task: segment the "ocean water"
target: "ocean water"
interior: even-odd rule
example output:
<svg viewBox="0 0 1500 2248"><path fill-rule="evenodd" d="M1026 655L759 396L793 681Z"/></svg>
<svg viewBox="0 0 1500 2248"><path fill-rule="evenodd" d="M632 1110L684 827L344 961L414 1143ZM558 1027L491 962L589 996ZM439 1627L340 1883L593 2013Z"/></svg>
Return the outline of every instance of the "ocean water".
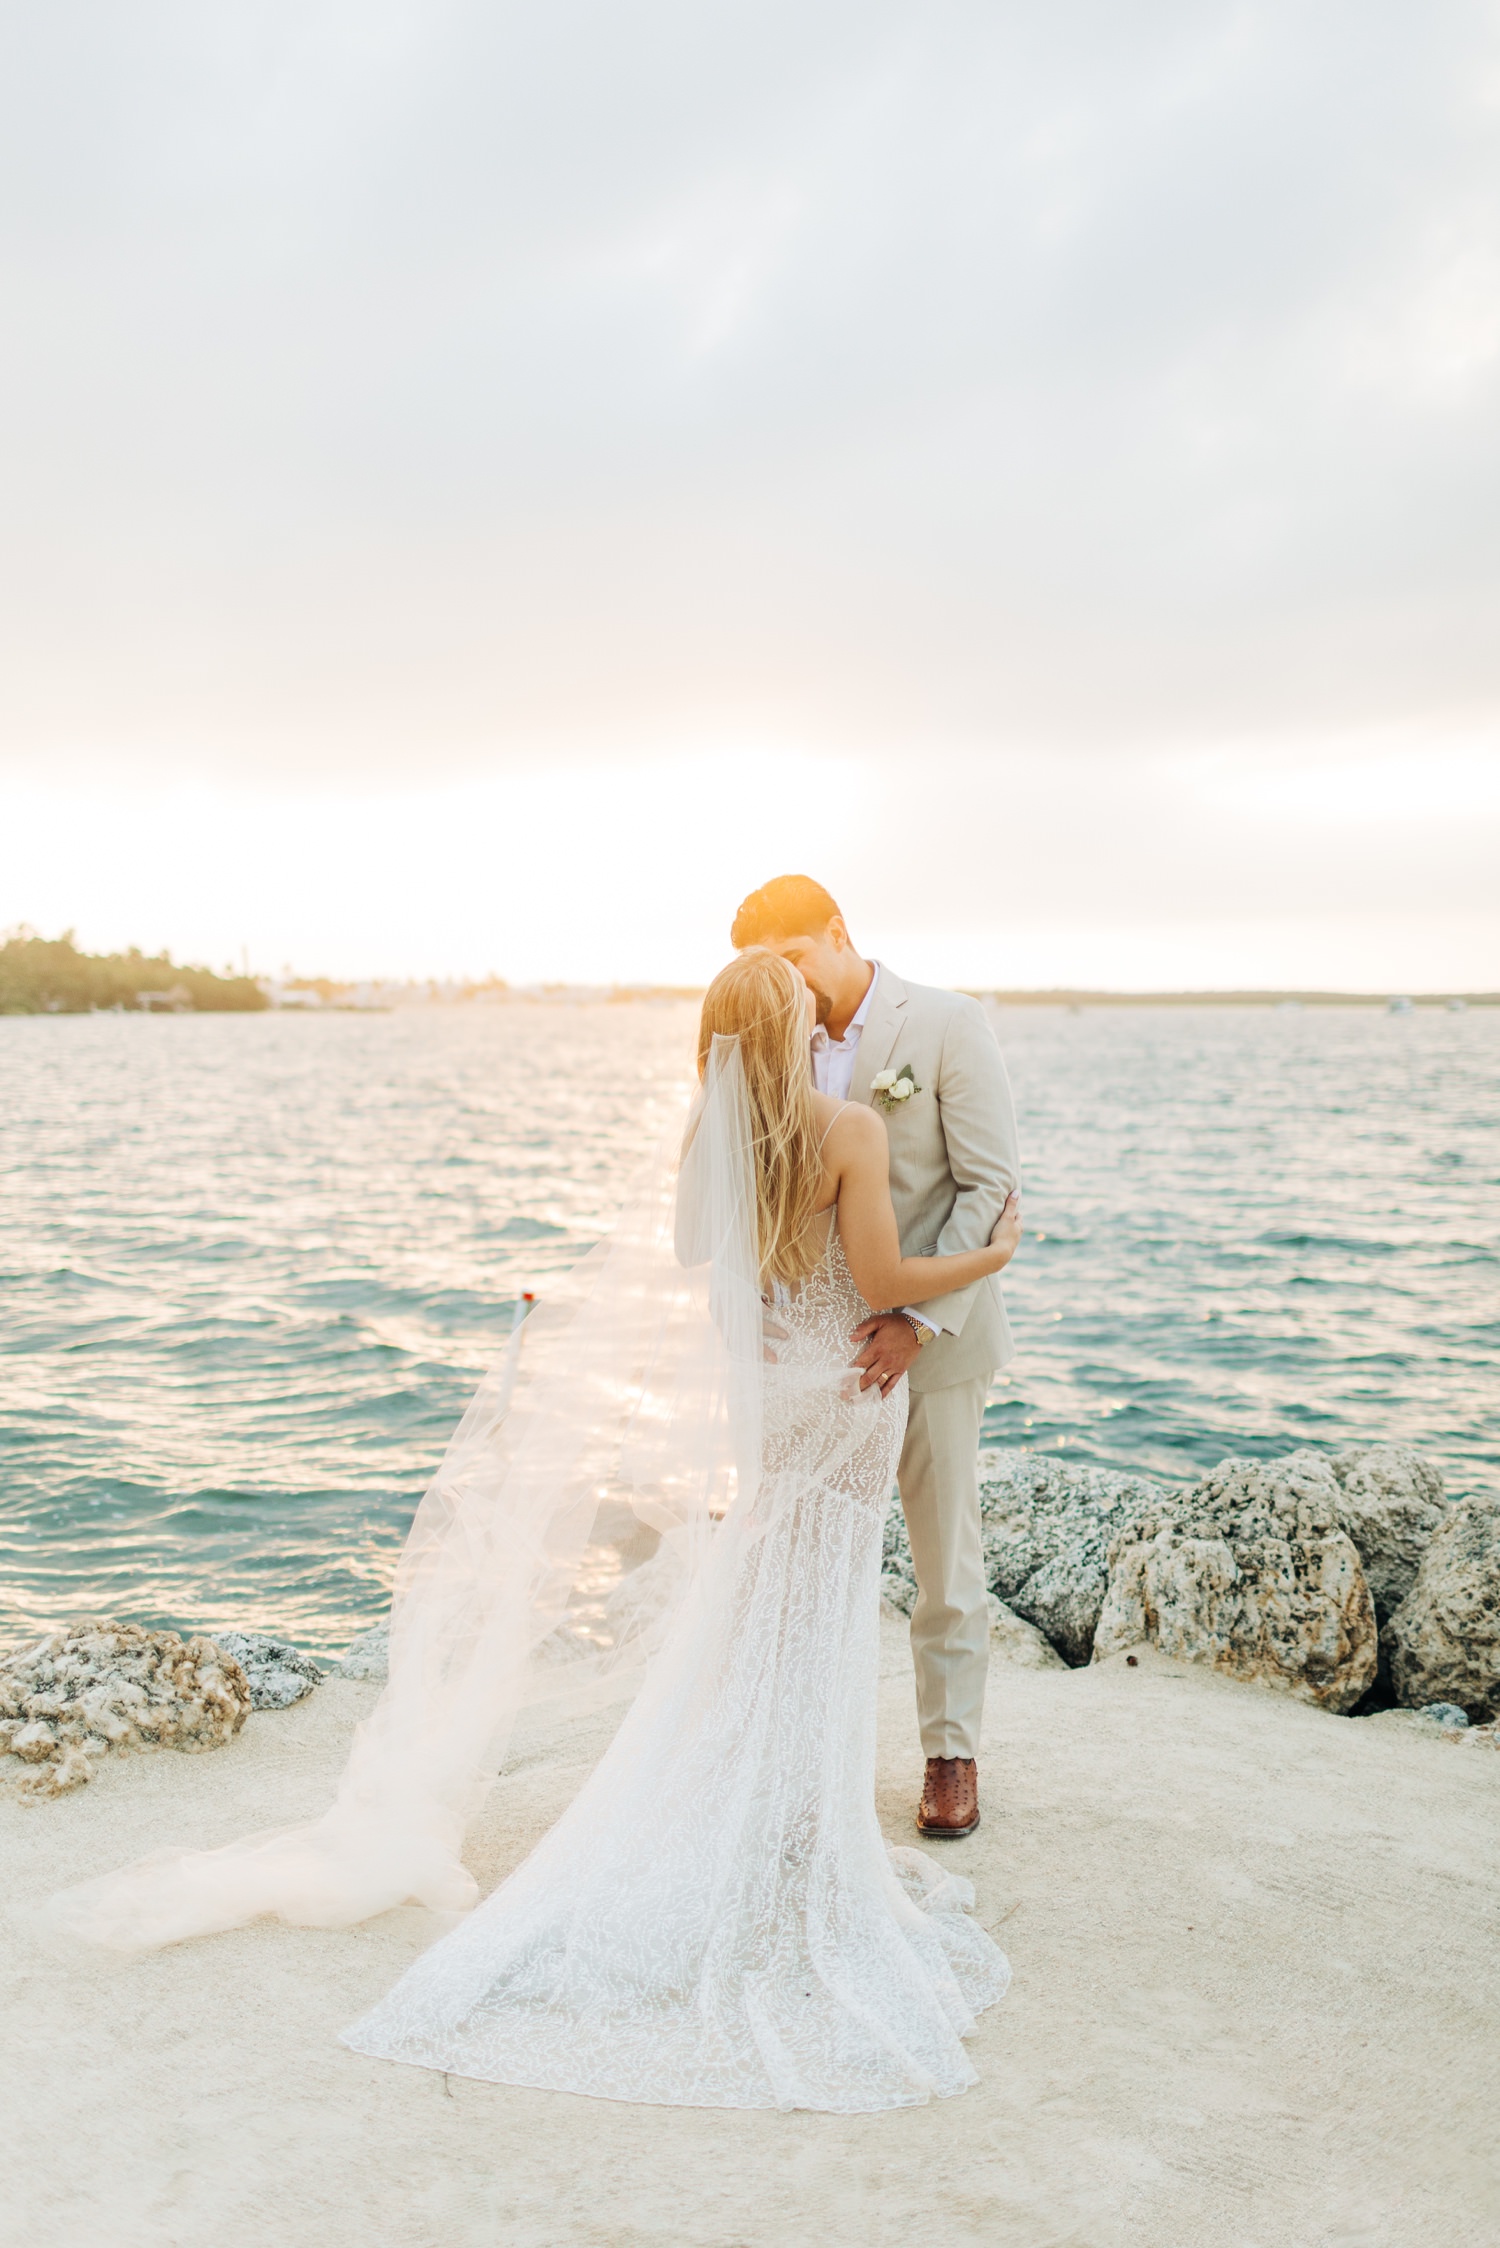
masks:
<svg viewBox="0 0 1500 2248"><path fill-rule="evenodd" d="M695 1009L677 1005L496 1007L316 1017L29 1018L0 1020L0 1345L0 1640L86 1610L187 1627L276 1629L313 1651L334 1651L382 1608L403 1530L479 1372L502 1346L518 1291L540 1290L602 1232L686 1083ZM1391 1440L1429 1451L1456 1494L1500 1483L1500 1013L1205 1009L1000 1010L996 1016L1022 1118L1028 1237L1005 1283L1020 1351L990 1399L987 1442L1187 1479L1226 1455Z"/></svg>

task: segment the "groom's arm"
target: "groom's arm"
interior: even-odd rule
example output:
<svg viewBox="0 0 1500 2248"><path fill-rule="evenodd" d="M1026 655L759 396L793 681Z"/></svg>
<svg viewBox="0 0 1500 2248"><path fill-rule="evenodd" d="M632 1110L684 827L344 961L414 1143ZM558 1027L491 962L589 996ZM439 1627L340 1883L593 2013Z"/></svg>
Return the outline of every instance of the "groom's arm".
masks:
<svg viewBox="0 0 1500 2248"><path fill-rule="evenodd" d="M932 1249L941 1255L978 1248L988 1241L1008 1195L1020 1184L1019 1154L1012 1094L998 1043L978 1002L965 1000L952 1012L945 1034L937 1090L948 1163L957 1191L953 1208ZM934 1325L955 1335L961 1332L982 1283L923 1304L921 1311Z"/></svg>

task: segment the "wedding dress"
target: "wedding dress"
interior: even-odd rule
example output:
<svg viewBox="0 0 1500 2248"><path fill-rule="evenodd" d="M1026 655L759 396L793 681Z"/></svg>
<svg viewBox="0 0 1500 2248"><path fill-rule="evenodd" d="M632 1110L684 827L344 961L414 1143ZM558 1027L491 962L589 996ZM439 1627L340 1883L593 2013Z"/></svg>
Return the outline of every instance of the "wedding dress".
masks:
<svg viewBox="0 0 1500 2248"><path fill-rule="evenodd" d="M518 1870L344 2036L357 2051L504 2082L667 2104L874 2110L960 2091L976 2079L960 2041L1010 1978L1004 1957L969 1915L971 1888L915 1851L884 1848L873 1799L880 1540L905 1420L905 1390L860 1392L848 1364L850 1330L866 1316L832 1219L820 1263L792 1296L778 1290L771 1351L759 1270L752 1130L737 1041L716 1038L690 1120L611 1232L524 1326L467 1411L415 1516L396 1572L387 1687L355 1739L334 1801L318 1820L205 1850L168 1849L60 1894L48 1910L54 1928L127 1951L183 1940L274 1914L296 1925L347 1926L406 1901L465 1912L478 1898L461 1849L523 1701L607 1674L640 1684L613 1744L568 1811Z"/></svg>
<svg viewBox="0 0 1500 2248"><path fill-rule="evenodd" d="M359 2052L500 2082L653 2103L862 2111L921 2102L977 2081L961 2040L1010 1979L1004 1956L967 1913L973 1889L914 1850L886 1850L874 1801L880 1538L907 1414L904 1377L883 1400L848 1376L850 1330L869 1314L852 1281L834 1222L821 1261L798 1292L777 1306L776 1362L766 1381L762 1494L772 1526L747 1547L725 1546L729 1582L712 1583L681 1614L611 1748L566 1813L522 1866L465 1922L429 1950L343 2040Z"/></svg>

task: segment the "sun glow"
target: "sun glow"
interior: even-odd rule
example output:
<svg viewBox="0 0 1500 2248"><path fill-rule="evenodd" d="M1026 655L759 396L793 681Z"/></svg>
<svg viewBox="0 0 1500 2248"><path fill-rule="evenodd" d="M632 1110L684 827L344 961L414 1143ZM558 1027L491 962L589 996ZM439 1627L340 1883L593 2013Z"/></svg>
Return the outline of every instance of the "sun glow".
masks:
<svg viewBox="0 0 1500 2248"><path fill-rule="evenodd" d="M403 788L154 785L12 786L0 850L0 888L12 915L51 933L73 924L88 947L169 947L177 958L346 977L498 974L512 981L702 983L723 961L737 900L775 871L812 871L840 897L861 945L920 979L1017 987L1478 989L1500 986L1500 921L1491 874L1500 857L1500 764L1484 744L1379 742L1286 754L1259 746L1124 760L928 751L922 758L859 757L741 744L693 753L530 763Z"/></svg>

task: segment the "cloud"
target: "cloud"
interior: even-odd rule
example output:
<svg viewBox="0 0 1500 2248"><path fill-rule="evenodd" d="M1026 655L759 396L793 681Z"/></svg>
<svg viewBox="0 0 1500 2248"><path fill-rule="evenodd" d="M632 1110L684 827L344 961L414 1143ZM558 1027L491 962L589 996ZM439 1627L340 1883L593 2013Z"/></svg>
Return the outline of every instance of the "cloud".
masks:
<svg viewBox="0 0 1500 2248"><path fill-rule="evenodd" d="M1397 755L1420 780L1500 743L1500 27L1491 6L1332 5L878 0L564 1L544 9L454 0L272 0L249 11L75 0L6 16L0 35L0 270L14 343L0 369L6 512L0 543L0 759L57 789L213 787L276 798L485 785L507 774L797 757L834 761L889 807L869 862L937 848L964 806L1026 812L1035 847L1006 888L1131 921L1119 846L1178 915L1305 895L1321 854L1320 913L1381 910L1392 823L1330 868L1326 812L1364 803L1360 759ZM1416 890L1470 894L1473 823L1435 780ZM1290 763L1332 773L1324 795L1276 779Z"/></svg>
<svg viewBox="0 0 1500 2248"><path fill-rule="evenodd" d="M47 782L12 781L0 838L0 890L15 914L51 930L76 921L86 945L162 947L206 959L338 974L502 974L514 981L704 981L724 959L735 903L774 871L808 870L830 885L863 948L936 982L1117 987L1303 985L1364 989L1500 987L1500 932L1493 901L1500 807L1460 755L1441 778L1450 808L1415 823L1406 811L1421 775L1401 750L1350 751L1334 764L1222 757L947 758L935 784L928 767L747 744L732 752L511 766L501 774L357 789L330 782L291 791L196 781L134 787L101 781L67 796ZM1358 820L1339 814L1372 781Z"/></svg>
<svg viewBox="0 0 1500 2248"><path fill-rule="evenodd" d="M1493 705L1500 361L1500 69L1492 10L1282 6L556 7L324 4L236 12L91 6L10 20L6 293L24 347L8 356L10 649L4 731L13 748L121 746L233 767L452 764L546 740L602 746L743 715L864 745L924 736L1071 745Z"/></svg>

